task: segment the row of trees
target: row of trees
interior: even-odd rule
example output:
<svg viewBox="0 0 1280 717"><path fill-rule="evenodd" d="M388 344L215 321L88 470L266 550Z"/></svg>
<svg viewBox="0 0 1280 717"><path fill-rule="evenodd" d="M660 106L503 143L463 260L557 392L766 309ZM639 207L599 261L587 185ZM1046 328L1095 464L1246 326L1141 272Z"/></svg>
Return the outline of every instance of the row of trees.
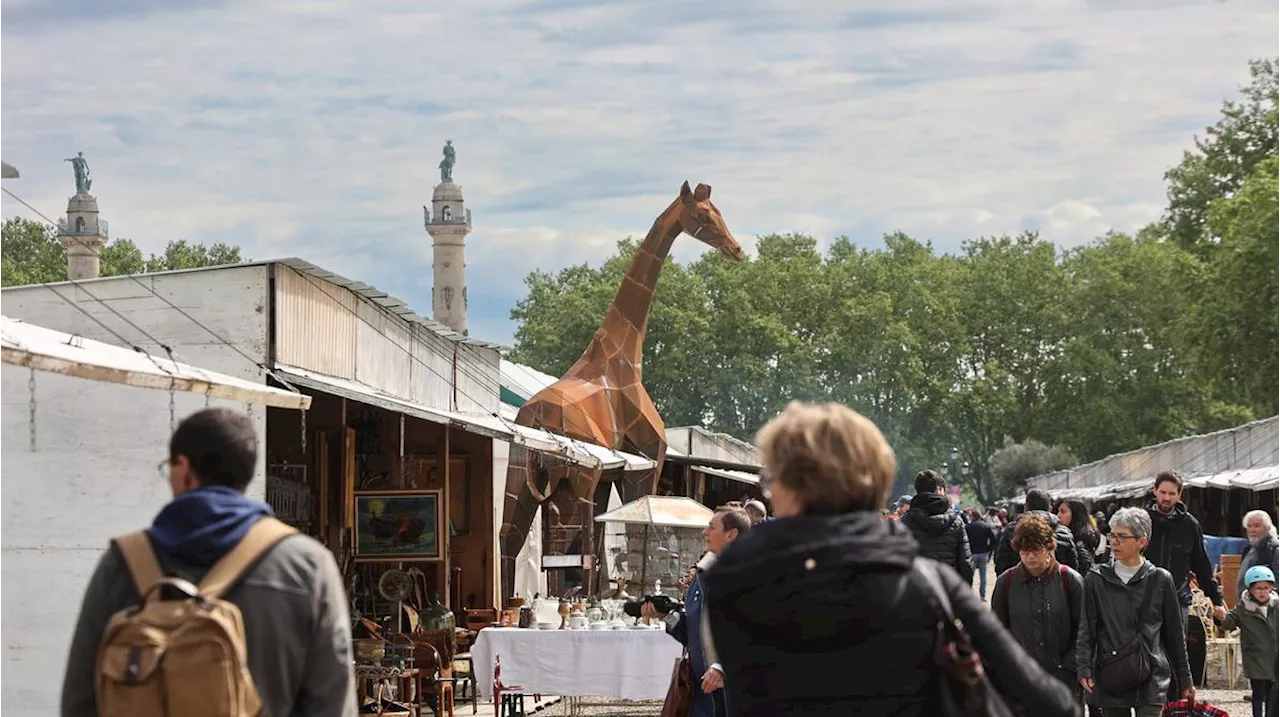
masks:
<svg viewBox="0 0 1280 717"><path fill-rule="evenodd" d="M746 439L791 399L842 401L871 417L890 438L907 472L939 463L953 444L972 469L964 481L984 503L1014 488L1030 466L1056 468L1075 459L1090 460L1185 434L1227 427L1277 413L1277 232L1277 70L1275 61L1257 61L1241 101L1225 103L1221 118L1167 176L1169 204L1163 219L1132 234L1111 233L1083 247L1065 251L1032 233L968 240L956 255L938 254L929 243L899 233L885 236L883 248L867 249L841 237L822 252L813 237L794 234L761 236L755 259L735 264L712 252L689 265L669 261L658 285L645 348L645 382L669 425L700 424ZM525 278L528 292L511 314L519 324L512 358L558 376L580 355L598 325L637 247L629 239L601 266L576 265L554 274L535 270Z"/></svg>
<svg viewBox="0 0 1280 717"><path fill-rule="evenodd" d="M51 225L23 218L9 218L0 226L0 286L13 286L63 281L67 279L66 249L58 239L56 229ZM100 251L101 275L115 276L237 263L242 261L240 248L221 243L210 245L188 243L184 240L170 241L163 252L146 258L134 242L128 239L114 239Z"/></svg>

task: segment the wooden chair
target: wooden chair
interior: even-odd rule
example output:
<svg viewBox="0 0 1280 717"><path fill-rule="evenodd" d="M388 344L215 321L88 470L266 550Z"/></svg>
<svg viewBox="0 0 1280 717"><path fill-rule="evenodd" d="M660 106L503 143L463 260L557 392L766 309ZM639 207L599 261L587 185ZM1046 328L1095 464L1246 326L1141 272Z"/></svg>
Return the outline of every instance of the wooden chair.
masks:
<svg viewBox="0 0 1280 717"><path fill-rule="evenodd" d="M451 667L444 667L439 651L429 643L414 642L414 661L417 668L418 692L422 703L430 705L436 717L454 717L454 682Z"/></svg>

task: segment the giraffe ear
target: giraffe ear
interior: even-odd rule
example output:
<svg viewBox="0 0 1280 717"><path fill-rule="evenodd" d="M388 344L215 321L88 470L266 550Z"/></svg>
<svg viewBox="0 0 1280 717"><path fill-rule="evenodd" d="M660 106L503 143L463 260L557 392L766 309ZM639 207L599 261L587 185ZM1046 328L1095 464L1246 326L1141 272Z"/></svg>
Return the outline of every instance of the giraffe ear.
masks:
<svg viewBox="0 0 1280 717"><path fill-rule="evenodd" d="M680 192L680 198L683 200L689 200L693 197L693 193L687 181L685 181L682 185Z"/></svg>
<svg viewBox="0 0 1280 717"><path fill-rule="evenodd" d="M694 198L699 201L704 201L710 198L711 194L711 189L710 185L700 183L696 188L694 192Z"/></svg>

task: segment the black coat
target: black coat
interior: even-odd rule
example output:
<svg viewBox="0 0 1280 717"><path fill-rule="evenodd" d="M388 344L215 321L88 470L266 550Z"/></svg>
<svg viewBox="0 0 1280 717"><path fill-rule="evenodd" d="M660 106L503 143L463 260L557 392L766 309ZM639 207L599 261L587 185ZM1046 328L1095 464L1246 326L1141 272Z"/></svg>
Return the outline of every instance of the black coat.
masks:
<svg viewBox="0 0 1280 717"><path fill-rule="evenodd" d="M972 584L973 571L969 541L963 518L953 510L948 496L936 493L916 494L912 501L911 507L899 520L914 536L919 545L919 555L952 567L964 582Z"/></svg>
<svg viewBox="0 0 1280 717"><path fill-rule="evenodd" d="M1096 566L1085 578L1085 604L1077 644L1077 674L1079 678L1094 677L1098 652L1113 650L1129 640L1138 625L1135 616L1140 612L1148 580L1158 580L1147 615L1140 625L1149 654L1154 656L1152 676L1145 685L1125 694L1107 694L1096 687L1088 702L1103 707L1133 707L1162 704L1167 696L1171 680L1176 680L1180 688L1192 685L1184 633L1185 610L1181 605L1169 572L1146 560L1127 585L1117 576L1111 564Z"/></svg>
<svg viewBox="0 0 1280 717"><path fill-rule="evenodd" d="M1219 586L1213 574L1213 567L1207 555L1202 530L1196 518L1188 512L1181 502L1177 503L1172 513L1167 516L1160 512L1153 501L1147 509L1152 521L1152 536L1144 554L1148 560L1169 572L1175 585L1180 602L1184 606L1190 606L1192 599L1189 583L1189 575L1194 571L1200 588L1214 605L1223 605Z"/></svg>
<svg viewBox="0 0 1280 717"><path fill-rule="evenodd" d="M715 649L725 673L729 713L736 717L883 715L909 717L938 715L939 669L933 661L935 618L927 597L907 573L917 554L917 543L899 521L883 521L870 512L843 515L782 518L755 528L729 545L707 574L706 609ZM1074 715L1070 691L1036 665L971 590L949 570L937 570L958 617L964 622L985 662L991 679L1001 692L1041 717Z"/></svg>
<svg viewBox="0 0 1280 717"><path fill-rule="evenodd" d="M1069 528L1061 523L1056 515L1043 510L1032 510L1023 515L1034 514L1045 520L1053 530L1056 543L1055 558L1059 563L1078 571L1081 562L1074 536ZM1011 543L1017 520L1008 523L1002 532L993 558L997 575L1001 574L1019 564L1020 560L1017 552L1012 549Z"/></svg>
<svg viewBox="0 0 1280 717"><path fill-rule="evenodd" d="M998 531L996 526L980 519L969 523L965 527L971 551L974 555L978 554L989 553L995 548L998 540Z"/></svg>

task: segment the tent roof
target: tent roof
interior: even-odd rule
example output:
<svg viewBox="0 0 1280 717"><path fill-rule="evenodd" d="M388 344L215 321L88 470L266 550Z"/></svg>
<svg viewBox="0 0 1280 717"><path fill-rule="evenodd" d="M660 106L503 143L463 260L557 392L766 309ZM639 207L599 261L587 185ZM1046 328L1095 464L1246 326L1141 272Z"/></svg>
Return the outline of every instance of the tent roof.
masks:
<svg viewBox="0 0 1280 717"><path fill-rule="evenodd" d="M675 496L643 496L635 500L597 517L596 522L612 522L672 527L706 528L714 512L691 498Z"/></svg>
<svg viewBox="0 0 1280 717"><path fill-rule="evenodd" d="M310 396L273 387L137 351L38 326L7 317L0 317L0 352L5 363L92 380L147 388L204 394L211 397L284 408L306 410L311 404Z"/></svg>

